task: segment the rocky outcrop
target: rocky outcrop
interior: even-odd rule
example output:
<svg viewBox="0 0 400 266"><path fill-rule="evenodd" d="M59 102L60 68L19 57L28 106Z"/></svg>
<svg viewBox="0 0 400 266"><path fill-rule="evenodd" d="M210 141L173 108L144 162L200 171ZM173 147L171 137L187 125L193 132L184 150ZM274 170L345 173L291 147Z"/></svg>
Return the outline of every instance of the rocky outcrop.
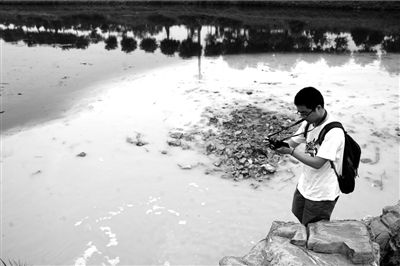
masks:
<svg viewBox="0 0 400 266"><path fill-rule="evenodd" d="M261 265L269 266L276 265L300 266L317 265L335 266L340 265L383 265L387 266L400 265L400 200L397 205L385 207L381 216L367 218L362 221L351 220L333 221L322 221L310 224L306 227L298 223L277 221L273 222L267 237L255 245L246 256L240 257L223 257L218 264L226 266L231 265Z"/></svg>
<svg viewBox="0 0 400 266"><path fill-rule="evenodd" d="M389 266L400 265L400 200L397 205L387 207L383 208L382 214L378 217L366 218L365 221L370 229L372 237L372 240L379 244L380 248L381 260L381 265Z"/></svg>
<svg viewBox="0 0 400 266"><path fill-rule="evenodd" d="M371 241L367 226L363 223L359 221L335 221L331 222L327 221L323 221L317 223L309 224L308 228L309 230L309 238L307 244L308 249L318 253L329 254L341 254L344 256L354 264L369 264L375 262L378 254L374 251L374 244L377 251L380 248Z"/></svg>
<svg viewBox="0 0 400 266"><path fill-rule="evenodd" d="M259 242L248 254L243 257L226 257L220 260L220 265L289 265L293 266L324 265L328 266L347 265L378 265L379 261L379 246L371 241L367 226L361 221L335 221L327 222L323 221L311 224L306 227L299 223L275 221L272 225L270 231L265 239Z"/></svg>

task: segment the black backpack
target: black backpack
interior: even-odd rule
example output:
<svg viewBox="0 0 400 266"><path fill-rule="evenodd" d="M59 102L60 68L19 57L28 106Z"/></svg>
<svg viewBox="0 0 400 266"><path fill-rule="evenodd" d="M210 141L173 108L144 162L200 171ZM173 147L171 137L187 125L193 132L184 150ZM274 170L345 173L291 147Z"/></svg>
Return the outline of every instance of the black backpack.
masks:
<svg viewBox="0 0 400 266"><path fill-rule="evenodd" d="M344 131L345 141L342 169L342 175L338 174L332 161L330 161L331 166L336 174L341 192L347 194L353 192L355 187L355 179L358 174L358 170L361 154L361 148L353 138L349 135L347 133L340 122L331 122L324 126L319 135L317 141L320 146L323 141L326 134L333 128L340 128ZM306 136L308 130L309 124L307 124L305 129L304 136Z"/></svg>

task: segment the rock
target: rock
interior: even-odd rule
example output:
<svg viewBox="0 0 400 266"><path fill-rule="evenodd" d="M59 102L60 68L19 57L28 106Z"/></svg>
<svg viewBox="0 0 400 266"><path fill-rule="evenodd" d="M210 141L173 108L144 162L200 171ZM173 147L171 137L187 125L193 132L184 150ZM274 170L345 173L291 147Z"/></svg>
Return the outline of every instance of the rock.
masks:
<svg viewBox="0 0 400 266"><path fill-rule="evenodd" d="M380 265L389 266L400 265L400 200L397 205L385 207L381 216L364 218L362 222L354 220L334 221L322 221L308 225L308 237L306 228L299 223L274 221L266 238L255 245L248 254L242 257L225 257L219 261L220 265L291 265L295 266L322 265L330 266L363 265Z"/></svg>
<svg viewBox="0 0 400 266"><path fill-rule="evenodd" d="M369 227L372 233L374 241L379 244L379 245L381 247L380 251L382 255L383 254L385 253L384 249L385 250L389 242L390 238L390 230L381 222L380 217L374 217L369 223Z"/></svg>
<svg viewBox="0 0 400 266"><path fill-rule="evenodd" d="M312 250L319 253L338 254L342 254L348 257L354 264L364 264L373 262L375 258L374 253L374 249L370 240L370 236L366 225L359 221L322 221L315 223L308 224L309 233L309 237L307 245L308 249Z"/></svg>
<svg viewBox="0 0 400 266"><path fill-rule="evenodd" d="M269 164L264 164L260 166L264 169L265 169L268 174L271 174L276 172L276 167L273 166Z"/></svg>
<svg viewBox="0 0 400 266"><path fill-rule="evenodd" d="M168 151L164 150L163 151L162 149L161 154L165 154L164 155L168 154Z"/></svg>
<svg viewBox="0 0 400 266"><path fill-rule="evenodd" d="M385 214L389 213L393 213L398 217L400 217L400 200L399 203L396 205L392 206L388 206L384 207L382 213Z"/></svg>
<svg viewBox="0 0 400 266"><path fill-rule="evenodd" d="M257 245L252 248L248 254L241 258L239 257L226 257L222 258L219 262L219 265L224 266L230 266L259 265L267 265L265 259L263 252L266 246L266 241L265 239L260 241Z"/></svg>
<svg viewBox="0 0 400 266"><path fill-rule="evenodd" d="M149 143L145 142L138 140L140 141L137 141L135 142L136 146L143 146L148 144Z"/></svg>
<svg viewBox="0 0 400 266"><path fill-rule="evenodd" d="M134 140L130 137L128 137L126 138L126 142L130 143L131 144L135 144L137 146L143 146L148 144L149 143L142 140L142 135L139 133L137 133L136 138L136 140Z"/></svg>
<svg viewBox="0 0 400 266"><path fill-rule="evenodd" d="M382 223L386 225L389 229L391 225L396 223L396 221L400 219L400 218L395 215L394 213L389 212L387 213L382 215L381 218Z"/></svg>
<svg viewBox="0 0 400 266"><path fill-rule="evenodd" d="M85 157L87 154L84 152L80 152L82 153L77 154L77 157Z"/></svg>
<svg viewBox="0 0 400 266"><path fill-rule="evenodd" d="M225 147L224 145L216 145L216 150L221 151L219 152L224 152L226 148Z"/></svg>
<svg viewBox="0 0 400 266"><path fill-rule="evenodd" d="M223 162L222 160L219 160L213 163L216 167L220 167Z"/></svg>
<svg viewBox="0 0 400 266"><path fill-rule="evenodd" d="M374 218L370 220L367 224L369 226L372 236L372 240L379 244L380 248L380 252L381 256L380 265L400 265L400 200L396 205L383 208L382 215Z"/></svg>
<svg viewBox="0 0 400 266"><path fill-rule="evenodd" d="M370 241L367 228L364 223L356 221L332 221L334 222L322 221L308 225L309 235L307 237L307 231L303 224L291 222L274 221L266 238L258 243L248 254L242 257L225 257L220 260L220 265L239 265L270 266L274 265L307 266L311 265L340 266L354 265L355 262L363 265L378 265L379 259L379 248L377 244Z"/></svg>
<svg viewBox="0 0 400 266"><path fill-rule="evenodd" d="M212 124L217 124L218 122L218 118L216 117L213 117L209 118L209 123Z"/></svg>
<svg viewBox="0 0 400 266"><path fill-rule="evenodd" d="M313 265L336 266L340 265L341 266L353 265L346 257L341 254L328 254L318 253L310 251L303 247L299 247L290 243L290 240L286 238L278 236L273 236L268 240L268 244L263 252L265 256L267 263L258 265L281 266L281 265L294 266L306 266Z"/></svg>
<svg viewBox="0 0 400 266"><path fill-rule="evenodd" d="M263 253L263 250L265 250L266 246L267 243L265 239L264 239L260 241L250 250L250 252L243 257L242 260L243 261L247 263L247 265L263 265L265 262L265 257Z"/></svg>
<svg viewBox="0 0 400 266"><path fill-rule="evenodd" d="M206 152L208 153L212 153L216 148L214 144L213 143L209 143L206 147Z"/></svg>
<svg viewBox="0 0 400 266"><path fill-rule="evenodd" d="M247 264L240 259L242 258L234 257L224 257L219 261L219 265L224 266L247 266Z"/></svg>
<svg viewBox="0 0 400 266"><path fill-rule="evenodd" d="M169 135L170 137L175 139L179 139L183 138L184 134L181 132L171 132Z"/></svg>
<svg viewBox="0 0 400 266"><path fill-rule="evenodd" d="M32 175L36 175L42 173L42 171L40 170L35 171L37 172L32 173Z"/></svg>
<svg viewBox="0 0 400 266"><path fill-rule="evenodd" d="M274 221L272 224L268 235L267 238L269 238L272 236L278 236L288 238L292 244L299 246L306 246L307 242L307 234L306 227L303 225L299 223L289 222L284 222Z"/></svg>
<svg viewBox="0 0 400 266"><path fill-rule="evenodd" d="M167 144L170 146L174 146L176 147L181 146L182 143L180 139L169 139L171 140L167 140Z"/></svg>
<svg viewBox="0 0 400 266"><path fill-rule="evenodd" d="M187 150L191 149L191 146L186 143L181 143L181 147L183 150Z"/></svg>
<svg viewBox="0 0 400 266"><path fill-rule="evenodd" d="M363 163L367 164L372 163L372 160L368 158L362 158L360 161Z"/></svg>
<svg viewBox="0 0 400 266"><path fill-rule="evenodd" d="M193 141L195 138L195 134L197 133L193 133L194 132L190 133L183 133L183 136L184 140L189 141Z"/></svg>
<svg viewBox="0 0 400 266"><path fill-rule="evenodd" d="M181 169L188 170L192 169L192 165L188 164L188 165L177 164Z"/></svg>

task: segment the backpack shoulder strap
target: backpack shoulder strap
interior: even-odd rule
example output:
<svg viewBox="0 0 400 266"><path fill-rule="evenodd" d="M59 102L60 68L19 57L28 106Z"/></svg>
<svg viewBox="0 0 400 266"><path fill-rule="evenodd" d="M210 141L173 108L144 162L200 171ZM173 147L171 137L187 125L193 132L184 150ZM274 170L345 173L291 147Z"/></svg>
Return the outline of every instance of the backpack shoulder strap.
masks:
<svg viewBox="0 0 400 266"><path fill-rule="evenodd" d="M324 139L326 134L333 128L341 128L344 132L346 135L346 132L343 127L343 125L339 122L331 122L327 124L326 124L321 131L318 137L318 141L319 145L321 145ZM337 177L339 177L339 176L338 172L337 172L333 162L331 161L329 161L331 166L333 169Z"/></svg>
<svg viewBox="0 0 400 266"><path fill-rule="evenodd" d="M319 134L318 139L318 143L321 145L324 139L326 134L333 128L341 128L346 134L346 132L343 127L343 126L340 122L336 122L335 120L335 122L331 122L325 125Z"/></svg>

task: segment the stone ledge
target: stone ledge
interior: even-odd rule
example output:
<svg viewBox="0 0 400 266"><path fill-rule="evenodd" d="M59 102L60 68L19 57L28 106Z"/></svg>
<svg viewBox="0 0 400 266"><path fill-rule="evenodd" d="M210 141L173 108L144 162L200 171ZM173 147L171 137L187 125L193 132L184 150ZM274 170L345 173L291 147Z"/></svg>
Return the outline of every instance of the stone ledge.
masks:
<svg viewBox="0 0 400 266"><path fill-rule="evenodd" d="M400 265L400 200L396 205L383 208L382 216L366 218L361 221L352 220L332 221L322 221L308 225L307 229L300 223L277 221L273 222L267 237L258 243L244 257L225 257L220 260L219 265L291 265L295 266L308 265Z"/></svg>
<svg viewBox="0 0 400 266"><path fill-rule="evenodd" d="M353 264L367 264L373 262L375 258L373 245L366 225L362 222L353 220L355 221L334 221L330 222L324 221L308 225L309 233L309 238L307 244L308 249L318 253L331 254L341 254L348 258Z"/></svg>
<svg viewBox="0 0 400 266"><path fill-rule="evenodd" d="M323 221L308 225L308 228L299 223L290 222L274 221L266 238L258 243L248 254L242 257L225 257L220 261L220 265L291 265L295 266L308 265L329 265L333 266L340 265L378 265L379 261L379 246L371 241L367 226L362 222L353 220L351 221L335 221L327 222Z"/></svg>

